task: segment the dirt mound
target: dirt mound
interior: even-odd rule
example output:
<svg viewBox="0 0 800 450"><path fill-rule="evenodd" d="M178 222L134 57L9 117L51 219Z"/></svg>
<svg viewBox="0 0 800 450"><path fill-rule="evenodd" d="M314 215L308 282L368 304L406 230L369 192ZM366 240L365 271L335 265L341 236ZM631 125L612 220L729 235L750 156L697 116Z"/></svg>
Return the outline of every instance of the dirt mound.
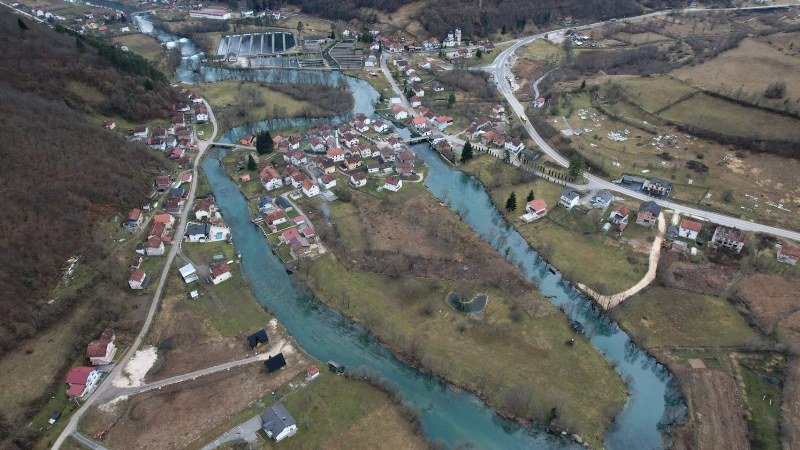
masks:
<svg viewBox="0 0 800 450"><path fill-rule="evenodd" d="M706 294L717 295L729 285L736 277L740 269L737 263L730 263L722 264L715 262L694 263L682 260L682 256L672 252L664 252L661 258L658 271L658 279L664 286L676 289L686 290Z"/></svg>

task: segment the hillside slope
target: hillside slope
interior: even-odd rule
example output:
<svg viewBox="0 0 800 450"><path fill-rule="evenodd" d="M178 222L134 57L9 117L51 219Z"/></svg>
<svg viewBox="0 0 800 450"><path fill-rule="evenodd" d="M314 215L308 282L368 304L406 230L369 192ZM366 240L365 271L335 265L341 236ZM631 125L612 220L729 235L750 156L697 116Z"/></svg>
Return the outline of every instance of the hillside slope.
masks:
<svg viewBox="0 0 800 450"><path fill-rule="evenodd" d="M0 268L0 351L0 366L9 369L24 354L49 365L46 369L31 361L25 368L29 376L23 389L13 370L2 370L0 383L18 388L0 390L0 448L30 448L33 430L22 429L27 420L60 383L65 370L98 328L127 318L122 312L131 307L130 295L122 289L127 278L126 263L105 258L109 252L108 219L146 202L152 190L153 176L165 169L161 158L143 145L129 142L122 134L105 130L96 122L99 117L113 116L136 122L169 116L173 101L180 95L166 83L165 78L137 56L123 54L101 43L60 33L45 26L4 12L0 17L0 46L5 50L0 62L0 196ZM66 261L73 255L82 255L81 266L95 275L86 286L61 295L58 301L48 304ZM47 338L56 325L69 323L70 334ZM58 346L63 352L48 352L46 346Z"/></svg>
<svg viewBox="0 0 800 450"><path fill-rule="evenodd" d="M679 6L686 3L677 0L483 0L426 0L423 7L415 8L418 12L416 17L408 18L420 22L428 35L442 37L456 27L461 27L464 37L471 36L487 37L499 32L503 29L512 34L530 24L541 26L556 22L567 16L580 20L585 19L605 19L641 13L645 8L660 9ZM321 0L288 0L288 3L300 7L303 12L317 15L334 20L357 20L368 23L375 19L374 11L391 14L404 5L419 2L408 0L394 0L383 2L376 2L365 0L343 0L336 2Z"/></svg>

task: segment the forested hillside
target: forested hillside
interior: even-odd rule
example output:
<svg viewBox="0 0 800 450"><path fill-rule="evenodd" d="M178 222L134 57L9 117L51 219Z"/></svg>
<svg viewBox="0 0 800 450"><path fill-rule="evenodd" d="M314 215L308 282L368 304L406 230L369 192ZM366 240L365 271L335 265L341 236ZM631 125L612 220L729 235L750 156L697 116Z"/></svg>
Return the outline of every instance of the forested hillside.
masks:
<svg viewBox="0 0 800 450"><path fill-rule="evenodd" d="M0 80L5 80L12 87L22 91L34 93L48 99L60 100L82 112L123 117L131 121L140 121L157 117L168 117L169 110L177 97L177 93L169 86L164 75L157 71L138 55L116 49L95 38L71 35L66 32L57 32L34 22L5 13L0 19L0 46L3 50L3 56L0 60Z"/></svg>
<svg viewBox="0 0 800 450"><path fill-rule="evenodd" d="M605 19L641 13L646 8L659 9L684 6L688 2L677 0L483 0L427 0L416 18L420 22L428 33L434 36L442 36L455 27L460 27L465 36L486 36L499 32L504 29L509 33L533 23L539 26L558 21L567 15L579 20L586 19ZM348 20L357 19L369 24L373 10L389 13L393 12L403 5L417 2L410 0L394 0L377 2L365 0L288 0L287 3L299 6L303 12L337 20Z"/></svg>
<svg viewBox="0 0 800 450"><path fill-rule="evenodd" d="M0 314L4 319L0 325L0 354L16 346L19 341L48 327L64 313L59 306L42 307L51 288L58 282L61 268L71 255L82 254L88 263L102 255L104 243L94 239L94 231L114 214L146 202L153 176L161 167L160 160L143 146L131 144L118 133L107 131L79 112L117 115L132 120L166 117L177 94L165 81L152 78L134 66L119 68L88 43L31 21L19 22L17 16L6 14L0 17L0 46L4 49L0 64L0 196L0 226L4 230L0 241ZM72 89L76 82L87 90Z"/></svg>

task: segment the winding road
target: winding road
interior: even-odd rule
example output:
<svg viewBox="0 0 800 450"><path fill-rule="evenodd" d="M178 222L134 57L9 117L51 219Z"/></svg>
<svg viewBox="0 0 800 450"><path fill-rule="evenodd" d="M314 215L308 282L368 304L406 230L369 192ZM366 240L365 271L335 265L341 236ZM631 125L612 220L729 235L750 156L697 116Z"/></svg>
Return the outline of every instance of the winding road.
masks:
<svg viewBox="0 0 800 450"><path fill-rule="evenodd" d="M180 245L172 245L166 259L146 318L139 333L124 355L98 387L70 418L65 427L54 443L52 449L57 450L71 434L77 430L77 425L81 418L99 398L106 398L105 392L110 389L114 389L113 382L117 378L125 376L123 372L129 361L138 350L145 338L153 322L155 315L158 310L170 268L179 250ZM210 104L203 99L203 102L208 110L213 129L211 136L204 140L198 141L198 153L192 165L193 176L188 198L181 214L179 224L176 228L176 233L182 233L186 226L191 208L195 198L199 178L198 173L198 167L205 152L213 143L218 131L217 122Z"/></svg>
<svg viewBox="0 0 800 450"><path fill-rule="evenodd" d="M626 188L588 173L583 174L588 183L582 189L606 189L642 201L653 200L662 207L671 209L681 214L697 217L717 224L742 230L769 234L793 240L800 241L800 233L736 218L680 204L664 199L656 199L644 193ZM491 65L483 66L483 70L493 74L500 92L517 115L521 119L526 130L538 147L557 163L564 167L569 167L569 161L549 145L540 135L525 115L525 108L515 97L506 77L510 75L512 66L510 60L517 49L549 34L566 32L567 28L522 38L501 53ZM667 15L673 13L703 13L723 11L758 10L793 7L799 4L732 8L666 10L628 18L620 19L618 21L636 21L648 18ZM605 21L573 28L581 30L596 28L605 24ZM512 161L516 166L519 162Z"/></svg>

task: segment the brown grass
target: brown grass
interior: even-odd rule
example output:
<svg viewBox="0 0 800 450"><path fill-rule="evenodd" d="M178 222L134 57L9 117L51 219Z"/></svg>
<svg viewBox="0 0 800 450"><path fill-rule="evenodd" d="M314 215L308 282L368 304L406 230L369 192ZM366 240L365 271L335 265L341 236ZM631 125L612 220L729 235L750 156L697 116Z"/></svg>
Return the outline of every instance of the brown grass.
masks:
<svg viewBox="0 0 800 450"><path fill-rule="evenodd" d="M751 311L762 327L770 329L788 313L800 309L800 298L797 293L800 289L800 280L787 278L775 275L753 274L744 278L738 287L738 293L748 305Z"/></svg>

